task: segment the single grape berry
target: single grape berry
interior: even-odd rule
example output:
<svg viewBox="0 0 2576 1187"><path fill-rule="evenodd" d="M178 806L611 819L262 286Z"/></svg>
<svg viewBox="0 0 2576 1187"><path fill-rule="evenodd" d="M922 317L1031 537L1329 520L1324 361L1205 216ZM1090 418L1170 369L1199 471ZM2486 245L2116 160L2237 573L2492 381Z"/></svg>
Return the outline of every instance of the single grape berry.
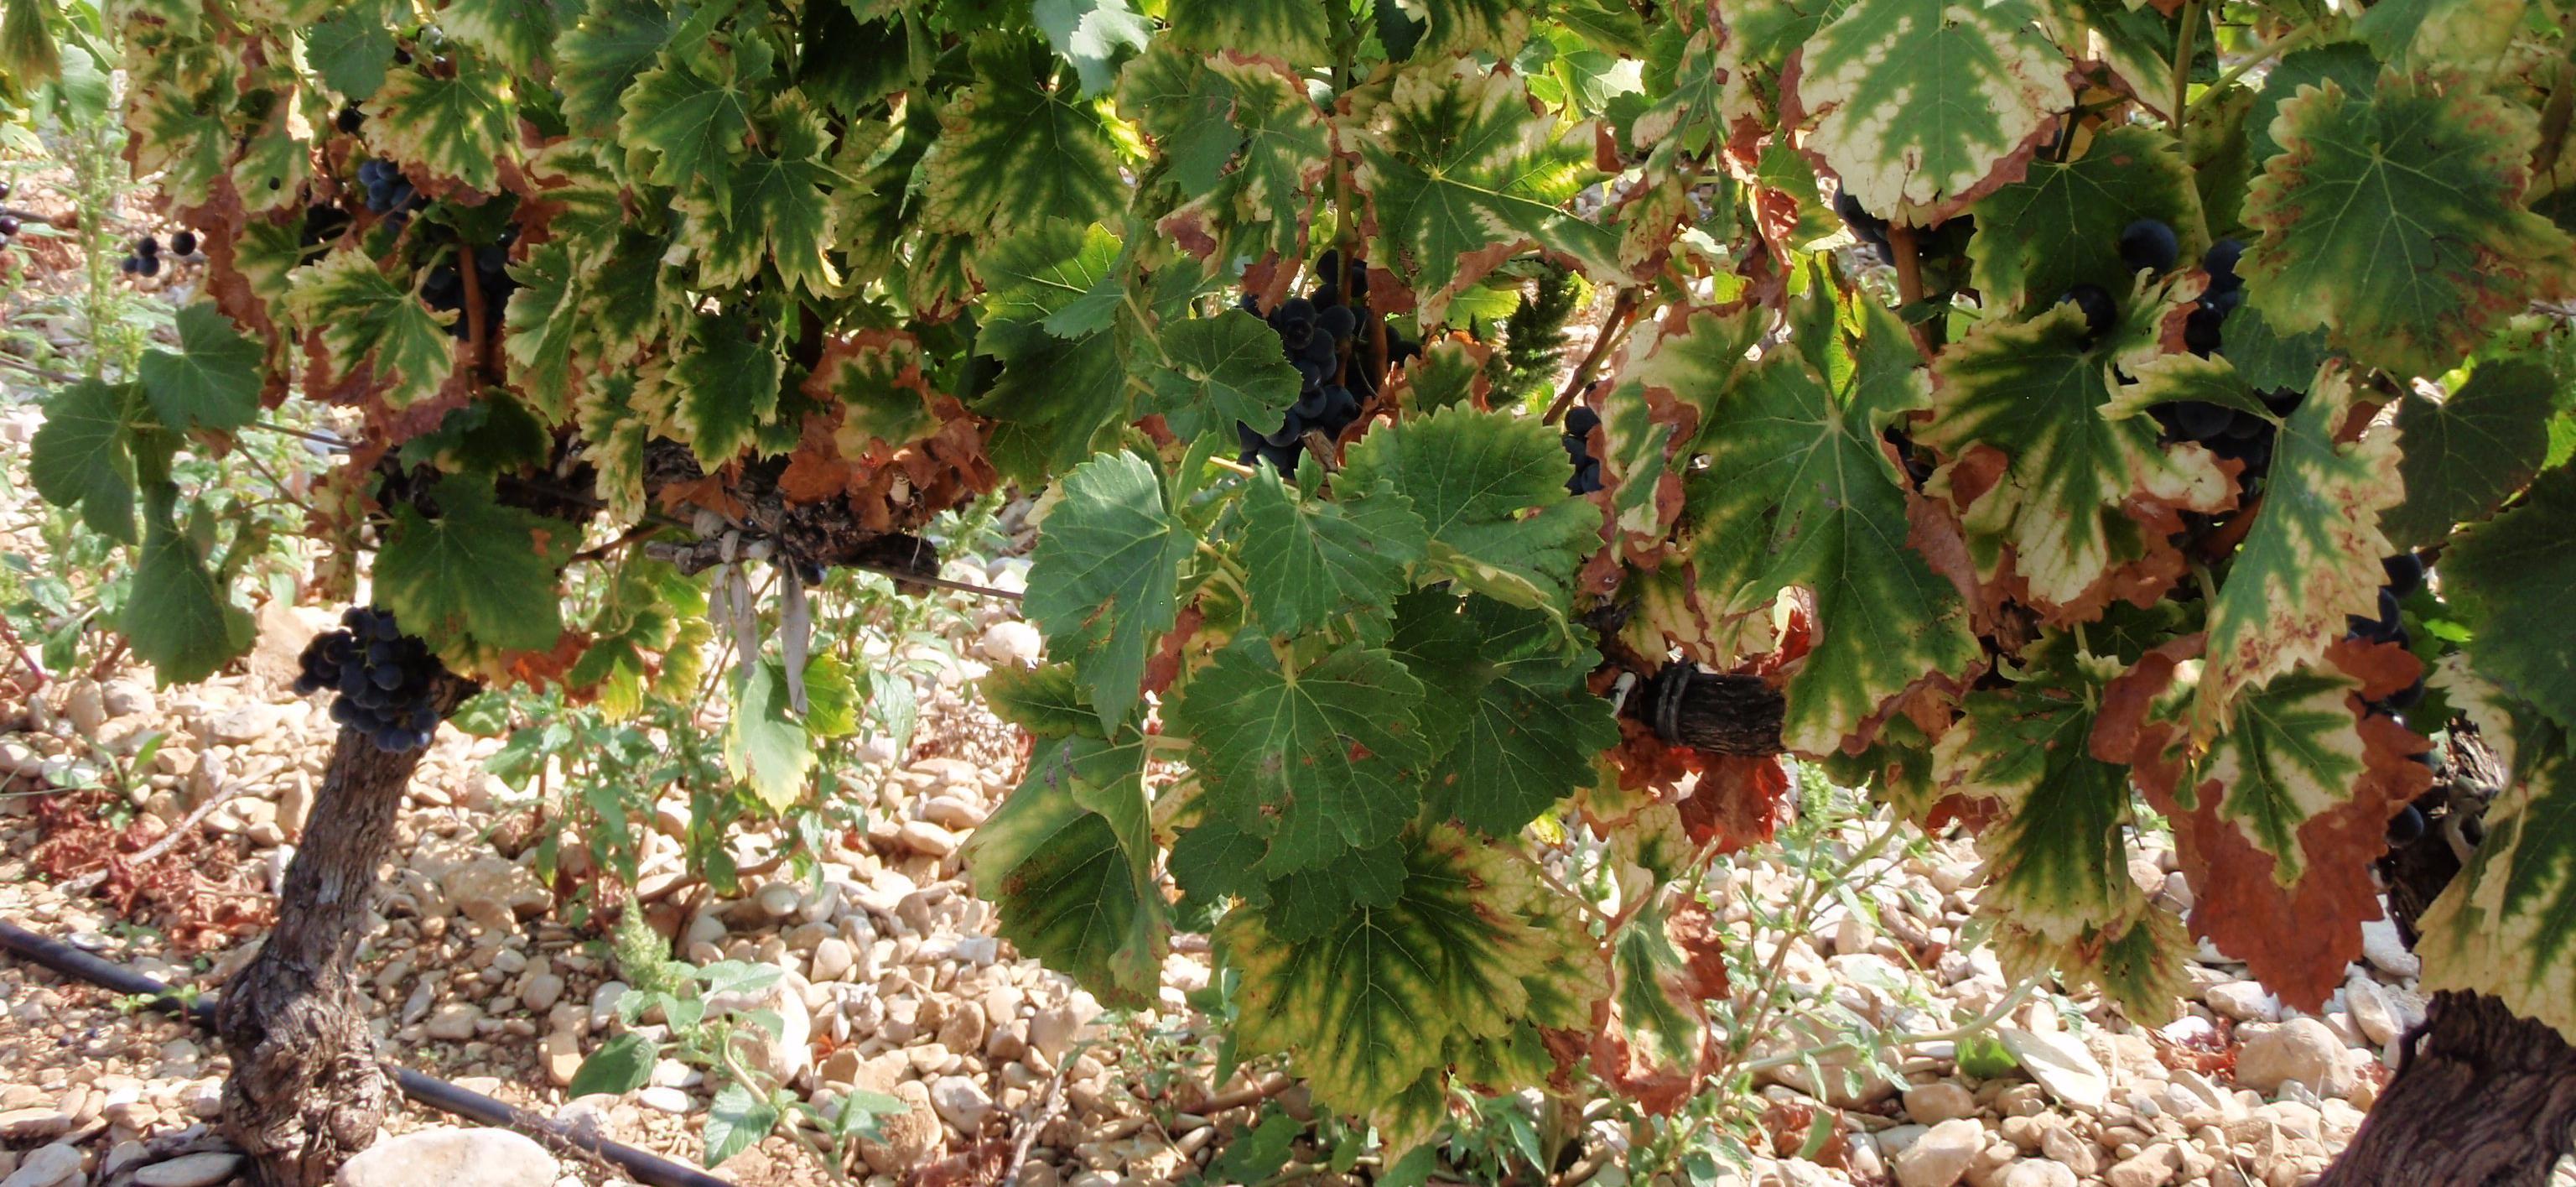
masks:
<svg viewBox="0 0 2576 1187"><path fill-rule="evenodd" d="M364 124L364 115L357 105L351 104L343 107L336 115L335 124L339 131L345 134L356 134Z"/></svg>
<svg viewBox="0 0 2576 1187"><path fill-rule="evenodd" d="M2187 440L2206 442L2225 434L2235 419L2235 412L2223 406L2202 401L2181 401L2172 405L2177 428Z"/></svg>
<svg viewBox="0 0 2576 1187"><path fill-rule="evenodd" d="M2409 804L2389 820L2386 829L2386 842L2392 848L2409 844L2423 836L2426 831L2426 821L2423 814L2416 806Z"/></svg>
<svg viewBox="0 0 2576 1187"><path fill-rule="evenodd" d="M2394 596L2402 599L2422 587L2426 570L2421 555L2414 553L2401 553L2383 559L2381 563L2386 580L2385 584Z"/></svg>
<svg viewBox="0 0 2576 1187"><path fill-rule="evenodd" d="M160 251L160 245L156 237L147 235L139 239L135 242L133 250L136 255L148 258L157 256Z"/></svg>
<svg viewBox="0 0 2576 1187"><path fill-rule="evenodd" d="M2167 223L2154 219L2139 219L2131 223L2121 232L2117 248L2124 263L2132 273L2142 269L2158 275L2171 269L2178 258L2179 242L2174 229Z"/></svg>
<svg viewBox="0 0 2576 1187"><path fill-rule="evenodd" d="M2117 306L2109 292L2097 284L2084 283L2073 286L2059 300L2059 304L2074 304L2085 318L2087 340L2098 338L2109 330L2117 320Z"/></svg>
<svg viewBox="0 0 2576 1187"><path fill-rule="evenodd" d="M16 237L22 228L21 221L15 215L0 214L0 237Z"/></svg>
<svg viewBox="0 0 2576 1187"><path fill-rule="evenodd" d="M139 259L138 273L146 277L156 276L160 270L160 259L156 256L146 256Z"/></svg>

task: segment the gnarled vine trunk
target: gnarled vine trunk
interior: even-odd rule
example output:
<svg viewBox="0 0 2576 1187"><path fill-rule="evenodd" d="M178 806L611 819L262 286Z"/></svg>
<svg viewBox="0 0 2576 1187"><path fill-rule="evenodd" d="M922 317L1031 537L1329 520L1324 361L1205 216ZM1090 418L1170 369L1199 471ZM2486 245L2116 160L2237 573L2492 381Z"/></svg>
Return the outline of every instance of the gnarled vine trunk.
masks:
<svg viewBox="0 0 2576 1187"><path fill-rule="evenodd" d="M2398 1073L2360 1127L2351 1144L2316 1187L2542 1187L2558 1159L2576 1151L2576 1050L2548 1025L2512 1014L2497 998L2446 991L2433 997L2426 1021L2406 1037L2406 1055Z"/></svg>
<svg viewBox="0 0 2576 1187"><path fill-rule="evenodd" d="M379 892L378 868L390 854L397 811L423 751L387 753L356 731L338 730L329 766L283 886L276 925L259 954L227 983L218 1004L215 1023L233 1063L223 1096L223 1124L234 1143L252 1158L256 1179L266 1187L309 1187L327 1182L348 1157L370 1144L398 1096L393 1075L378 1059L365 998L354 984L354 955ZM443 718L471 687L443 675L433 701Z"/></svg>

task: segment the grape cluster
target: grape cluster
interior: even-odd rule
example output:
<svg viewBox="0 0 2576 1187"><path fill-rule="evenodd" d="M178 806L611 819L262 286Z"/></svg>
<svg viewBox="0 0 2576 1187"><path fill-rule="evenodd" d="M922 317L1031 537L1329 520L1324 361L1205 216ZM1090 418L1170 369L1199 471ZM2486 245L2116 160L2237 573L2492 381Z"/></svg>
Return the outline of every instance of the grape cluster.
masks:
<svg viewBox="0 0 2576 1187"><path fill-rule="evenodd" d="M2376 617L2347 616L2348 638L2368 642L2394 643L2402 648L2411 647L2411 636L2402 623L2400 602L2424 585L2426 565L2419 554L2402 553L2384 559L2381 563L2385 580L2378 592ZM2420 675L2412 685L2370 704L2374 711L2393 715L2415 705L2424 695L2424 684Z"/></svg>
<svg viewBox="0 0 2576 1187"><path fill-rule="evenodd" d="M157 276L163 265L162 245L156 236L147 235L135 241L129 255L120 262L120 270L126 274L147 277ZM181 231L171 237L170 255L181 258L191 257L195 254L198 244L196 235L191 231Z"/></svg>
<svg viewBox="0 0 2576 1187"><path fill-rule="evenodd" d="M1338 251L1327 250L1317 263L1318 286L1307 296L1289 298L1264 318L1281 340L1283 352L1301 378L1299 399L1269 432L1238 420L1239 464L1251 465L1257 457L1284 472L1294 473L1304 446L1304 435L1310 428L1335 438L1357 418L1364 403L1376 393L1370 345L1355 339L1367 316L1367 262L1353 257L1345 268ZM1398 339L1389 352L1399 361L1407 348ZM1256 312L1254 298L1247 293L1240 303L1245 310ZM1353 290L1346 299L1344 282Z"/></svg>
<svg viewBox="0 0 2576 1187"><path fill-rule="evenodd" d="M353 221L349 213L335 205L308 206L299 233L299 247L311 248L335 241L345 233Z"/></svg>
<svg viewBox="0 0 2576 1187"><path fill-rule="evenodd" d="M368 210L385 215L406 214L427 205L427 201L391 160L372 158L360 164L357 170L357 178L366 192L365 203Z"/></svg>
<svg viewBox="0 0 2576 1187"><path fill-rule="evenodd" d="M2156 405L2149 409L2170 439L2199 442L2217 456L2242 462L2241 484L2249 494L2259 487L2271 457L2276 431L2274 421L2253 413L2195 401ZM2243 279L2235 272L2243 245L2232 238L2215 242L2202 256L2202 266L2211 280L2186 317L2183 341L2194 354L2206 357L2221 350L2221 323L2244 301ZM2275 416L2288 416L2302 404L2306 393L2284 388L2260 393L2260 398ZM2126 260L2132 232L2145 239L2161 233L2169 245L2172 231L2162 223L2143 219L2122 236L2123 253ZM2169 268L2175 254L2168 245L2160 257Z"/></svg>
<svg viewBox="0 0 2576 1187"><path fill-rule="evenodd" d="M482 300L487 338L501 333L508 298L518 285L507 275L509 244L515 235L515 228L503 231L500 242L475 248L469 253ZM464 279L456 263L449 261L431 269L422 284L422 296L433 310L458 312L459 316L447 326L450 335L462 341L470 336L471 328L465 315Z"/></svg>
<svg viewBox="0 0 2576 1187"><path fill-rule="evenodd" d="M420 640L403 635L390 612L370 607L353 607L342 616L345 629L323 633L310 642L300 657L301 671L294 687L300 694L336 690L331 716L339 725L358 732L383 751L397 753L426 748L440 717L432 699L443 668Z"/></svg>
<svg viewBox="0 0 2576 1187"><path fill-rule="evenodd" d="M1896 256L1888 237L1889 222L1865 209L1847 190L1837 194L1833 205L1837 214L1860 242L1871 249L1882 263L1892 266ZM1963 255L1975 232L1975 219L1969 216L1957 216L1917 230L1917 260L1928 262L1952 259Z"/></svg>
<svg viewBox="0 0 2576 1187"><path fill-rule="evenodd" d="M1600 425L1600 417L1592 409L1578 405L1569 411L1565 418L1562 444L1576 470L1566 485L1569 493L1578 496L1604 489L1599 460L1589 455L1589 436Z"/></svg>

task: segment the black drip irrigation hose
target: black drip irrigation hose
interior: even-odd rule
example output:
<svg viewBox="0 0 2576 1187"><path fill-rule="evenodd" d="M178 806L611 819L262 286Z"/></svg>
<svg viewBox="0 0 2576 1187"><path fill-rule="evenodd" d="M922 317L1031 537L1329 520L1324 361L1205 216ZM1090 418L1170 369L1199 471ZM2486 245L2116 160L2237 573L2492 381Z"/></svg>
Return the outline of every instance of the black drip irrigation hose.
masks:
<svg viewBox="0 0 2576 1187"><path fill-rule="evenodd" d="M597 1158L617 1167L648 1187L732 1187L725 1180L621 1143L577 1135L556 1121L517 1108L499 1100L399 1066L394 1071L400 1090L411 1100L469 1120L522 1133L560 1151ZM192 1005L163 984L77 948L0 920L0 949L59 973L124 994L151 997L151 1005L213 1029L213 1002L201 998Z"/></svg>

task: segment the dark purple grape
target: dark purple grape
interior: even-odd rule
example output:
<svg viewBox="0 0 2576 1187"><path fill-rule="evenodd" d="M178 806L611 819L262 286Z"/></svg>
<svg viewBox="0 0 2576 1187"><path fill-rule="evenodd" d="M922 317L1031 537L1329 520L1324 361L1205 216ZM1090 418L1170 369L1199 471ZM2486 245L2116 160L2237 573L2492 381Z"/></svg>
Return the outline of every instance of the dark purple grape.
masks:
<svg viewBox="0 0 2576 1187"><path fill-rule="evenodd" d="M334 701L330 711L330 716L335 723L343 727L356 727L360 717L358 707L352 702L344 699Z"/></svg>
<svg viewBox="0 0 2576 1187"><path fill-rule="evenodd" d="M2262 393L2260 397L2266 406L2277 416L2287 417L2299 407L2304 401L2306 393L2286 388L2278 388Z"/></svg>
<svg viewBox="0 0 2576 1187"><path fill-rule="evenodd" d="M2239 410L2230 410L2230 418L2224 430L2226 436L2241 440L2249 440L2260 436L2272 429L2271 422L2259 416Z"/></svg>
<svg viewBox="0 0 2576 1187"><path fill-rule="evenodd" d="M120 260L120 269L123 273L131 275L140 275L142 262L138 257L129 256Z"/></svg>
<svg viewBox="0 0 2576 1187"><path fill-rule="evenodd" d="M2393 641L2404 634L2399 603L2395 594L2384 587L2378 593L2377 617L2373 619L2354 615L2347 615L2347 625L2352 634L2362 639L2372 641Z"/></svg>
<svg viewBox="0 0 2576 1187"><path fill-rule="evenodd" d="M147 258L157 257L160 252L160 244L156 237L148 235L136 240L133 249L134 254Z"/></svg>
<svg viewBox="0 0 2576 1187"><path fill-rule="evenodd" d="M2205 306L2193 308L2186 316L2184 331L2184 344L2195 355L2206 357L2220 348L2222 340L2220 327L2225 315Z"/></svg>
<svg viewBox="0 0 2576 1187"><path fill-rule="evenodd" d="M2386 829L2386 842L2392 848L2410 844L2424 835L2427 823L2423 814L2415 805L2409 804L2389 820Z"/></svg>
<svg viewBox="0 0 2576 1187"><path fill-rule="evenodd" d="M2426 570L2421 555L2414 553L2402 553L2385 558L2381 562L2389 591L2397 598L2409 596L2422 586Z"/></svg>
<svg viewBox="0 0 2576 1187"><path fill-rule="evenodd" d="M1347 339L1355 331L1357 323L1356 314L1346 307L1336 304L1323 309L1318 316L1319 327L1336 339Z"/></svg>
<svg viewBox="0 0 2576 1187"><path fill-rule="evenodd" d="M1279 429L1266 435L1264 439L1266 444L1275 447L1283 447L1301 440L1305 426L1301 419L1292 412L1285 416Z"/></svg>
<svg viewBox="0 0 2576 1187"><path fill-rule="evenodd" d="M173 235L171 242L172 251L181 256L192 256L197 252L198 238L193 231L183 230Z"/></svg>
<svg viewBox="0 0 2576 1187"><path fill-rule="evenodd" d="M2222 435L2231 427L2236 413L2223 406L2202 401L2183 401L2167 405L2172 411L2178 429L2186 439L2205 442Z"/></svg>
<svg viewBox="0 0 2576 1187"><path fill-rule="evenodd" d="M350 104L343 107L335 116L335 125L342 134L356 134L364 123L364 115L357 105Z"/></svg>
<svg viewBox="0 0 2576 1187"><path fill-rule="evenodd" d="M378 688L389 691L399 688L405 683L405 674L400 667L388 665L374 668L370 672L370 678Z"/></svg>
<svg viewBox="0 0 2576 1187"><path fill-rule="evenodd" d="M2167 223L2154 219L2139 219L2131 223L2120 233L2118 249L2123 262L2132 273L2142 269L2160 275L2171 269L2178 258L2179 242L2174 229Z"/></svg>
<svg viewBox="0 0 2576 1187"><path fill-rule="evenodd" d="M2212 277L2212 290L2235 287L2241 283L2236 270L2245 245L2233 238L2219 240L2211 245L2204 254L2202 267Z"/></svg>
<svg viewBox="0 0 2576 1187"><path fill-rule="evenodd" d="M1575 437L1588 438L1591 432L1601 424L1599 414L1589 407L1577 405L1567 413L1564 423L1566 433Z"/></svg>

